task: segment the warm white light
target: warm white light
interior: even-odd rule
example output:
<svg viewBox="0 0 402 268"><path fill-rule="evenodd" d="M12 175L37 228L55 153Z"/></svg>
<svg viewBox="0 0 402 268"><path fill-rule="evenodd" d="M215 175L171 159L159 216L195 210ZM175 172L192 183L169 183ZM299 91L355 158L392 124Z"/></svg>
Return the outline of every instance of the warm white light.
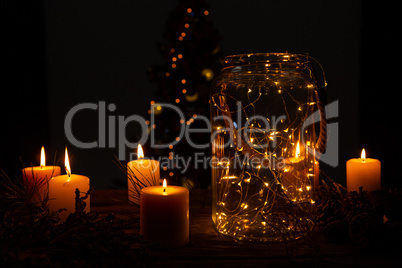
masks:
<svg viewBox="0 0 402 268"><path fill-rule="evenodd" d="M65 167L68 177L72 176L71 175L71 170L69 160L67 149L67 148L66 146L65 153Z"/></svg>
<svg viewBox="0 0 402 268"><path fill-rule="evenodd" d="M364 162L365 162L366 158L366 153L364 148L363 147L361 154L361 161Z"/></svg>
<svg viewBox="0 0 402 268"><path fill-rule="evenodd" d="M296 147L296 157L297 159L300 155L300 145L298 140Z"/></svg>
<svg viewBox="0 0 402 268"><path fill-rule="evenodd" d="M144 153L141 145L139 144L137 148L137 155L138 159L140 159L144 158Z"/></svg>
<svg viewBox="0 0 402 268"><path fill-rule="evenodd" d="M221 180L228 179L237 179L237 177L235 176L225 176L221 178L223 179ZM220 162L221 164L222 166L222 162Z"/></svg>
<svg viewBox="0 0 402 268"><path fill-rule="evenodd" d="M40 167L43 168L46 164L45 157L45 153L44 148L42 145L41 152L40 163Z"/></svg>
<svg viewBox="0 0 402 268"><path fill-rule="evenodd" d="M163 181L163 192L166 192L167 186L167 182L165 178Z"/></svg>

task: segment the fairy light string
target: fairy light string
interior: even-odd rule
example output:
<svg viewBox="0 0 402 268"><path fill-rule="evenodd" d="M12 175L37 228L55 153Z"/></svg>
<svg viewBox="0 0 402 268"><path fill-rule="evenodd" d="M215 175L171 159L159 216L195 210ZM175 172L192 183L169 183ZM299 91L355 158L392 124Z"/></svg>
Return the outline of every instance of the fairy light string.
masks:
<svg viewBox="0 0 402 268"><path fill-rule="evenodd" d="M293 239L303 235L312 228L312 208L315 202L313 198L314 178L316 170L315 157L307 153L308 147L315 148L317 139L315 125L303 129L303 124L317 108L316 94L306 94L302 96L291 82L283 86L281 81L274 81L268 80L262 85L261 81L254 82L252 80L245 82L222 83L216 86L221 90L212 95L211 99L215 112L214 116L223 115L233 119L240 108L242 117L248 123L233 132L229 130L234 127L224 120L216 121L213 126L216 133L213 143L213 154L217 160L213 166L214 190L216 194L214 216L217 230L222 234L227 235L239 240L250 240L267 241L289 239ZM278 128L266 132L261 122L257 122L258 116L264 116L268 122L273 123L270 112L261 112L261 106L260 102L265 101L264 94L278 94L271 98L282 100L280 109L287 117L278 121ZM233 96L232 92L246 92L247 96ZM316 89L312 83L308 88ZM267 167L257 163L267 163ZM236 90L228 90L230 86ZM245 103L239 102L240 97ZM240 139L236 135L243 135ZM219 159L228 159L220 162ZM305 142L301 143L303 137ZM251 117L254 121L250 122Z"/></svg>

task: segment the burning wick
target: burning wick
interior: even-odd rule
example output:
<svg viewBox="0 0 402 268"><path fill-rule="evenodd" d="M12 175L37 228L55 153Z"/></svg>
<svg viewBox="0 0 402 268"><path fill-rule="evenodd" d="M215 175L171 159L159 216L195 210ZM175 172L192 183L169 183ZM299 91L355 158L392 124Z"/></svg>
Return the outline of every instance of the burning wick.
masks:
<svg viewBox="0 0 402 268"><path fill-rule="evenodd" d="M301 157L300 156L300 146L299 141L297 141L296 152L295 151L296 157L297 158Z"/></svg>
<svg viewBox="0 0 402 268"><path fill-rule="evenodd" d="M71 171L68 155L67 148L66 146L65 153L65 169L67 173L68 177L71 177Z"/></svg>
<svg viewBox="0 0 402 268"><path fill-rule="evenodd" d="M144 157L144 153L141 145L139 144L137 148L137 155L138 159L143 159Z"/></svg>
<svg viewBox="0 0 402 268"><path fill-rule="evenodd" d="M42 145L41 152L40 165L41 169L46 166L45 157L45 153L44 148Z"/></svg>
<svg viewBox="0 0 402 268"><path fill-rule="evenodd" d="M366 155L365 150L363 147L361 154L361 161L364 163L366 159Z"/></svg>
<svg viewBox="0 0 402 268"><path fill-rule="evenodd" d="M163 182L163 192L165 193L166 192L167 184L166 179L164 179Z"/></svg>

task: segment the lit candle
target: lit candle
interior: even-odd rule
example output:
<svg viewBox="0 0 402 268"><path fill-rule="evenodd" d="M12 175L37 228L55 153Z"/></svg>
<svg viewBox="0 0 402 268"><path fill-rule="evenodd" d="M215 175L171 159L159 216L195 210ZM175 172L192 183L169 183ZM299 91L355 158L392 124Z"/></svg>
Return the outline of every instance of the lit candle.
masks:
<svg viewBox="0 0 402 268"><path fill-rule="evenodd" d="M172 248L182 246L189 242L189 192L186 188L178 186L166 186L166 179L165 179L162 186L154 186L146 187L141 190L140 201L140 234L143 235L144 239L165 248Z"/></svg>
<svg viewBox="0 0 402 268"><path fill-rule="evenodd" d="M90 181L88 177L80 175L75 174L71 174L71 170L68 156L67 147L65 153L65 166L67 174L54 177L49 181L49 211L56 211L64 208L67 210L60 212L60 218L62 221L66 220L69 214L75 212L75 196L76 198L75 191L78 187L81 197L85 195L89 191L90 185ZM86 204L85 211L90 213L90 202L89 197L84 200Z"/></svg>
<svg viewBox="0 0 402 268"><path fill-rule="evenodd" d="M296 164L304 160L304 157L301 156L300 144L298 140L296 145L295 152L295 156L293 157L286 158L285 163L286 164Z"/></svg>
<svg viewBox="0 0 402 268"><path fill-rule="evenodd" d="M32 199L38 201L42 201L46 199L48 192L48 182L52 177L57 176L61 174L61 170L59 166L46 166L45 153L44 147L42 145L41 151L40 166L29 167L22 170L22 174L23 180L27 190L32 194Z"/></svg>
<svg viewBox="0 0 402 268"><path fill-rule="evenodd" d="M144 159L144 154L141 145L138 145L137 152L138 160L130 161L127 165L128 187L128 194L129 200L137 204L141 203L140 202L139 197L141 189L145 187L152 186L160 185L160 166L157 160Z"/></svg>
<svg viewBox="0 0 402 268"><path fill-rule="evenodd" d="M361 158L351 159L347 161L347 191L359 191L359 187L363 187L363 190L370 191L377 190L381 190L381 163L378 159L366 158L365 150L363 149L361 154Z"/></svg>
<svg viewBox="0 0 402 268"><path fill-rule="evenodd" d="M306 173L305 162L304 164L305 157L301 155L300 143L297 140L294 156L285 159L285 166L283 170L282 177L282 185L283 189L290 200L295 201L300 201L301 197L305 195L303 192L304 188L309 187L311 188L311 185L308 183Z"/></svg>

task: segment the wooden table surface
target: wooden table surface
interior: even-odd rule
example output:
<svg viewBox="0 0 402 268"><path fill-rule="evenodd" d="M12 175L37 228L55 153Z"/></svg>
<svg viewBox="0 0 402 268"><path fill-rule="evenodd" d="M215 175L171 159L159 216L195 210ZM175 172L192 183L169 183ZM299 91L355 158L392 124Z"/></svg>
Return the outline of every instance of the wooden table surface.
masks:
<svg viewBox="0 0 402 268"><path fill-rule="evenodd" d="M324 237L318 232L314 233L316 244L315 248L301 244L293 252L292 258L283 243L259 244L240 244L220 236L213 230L210 207L192 206L190 210L190 228L191 242L187 245L177 249L161 250L150 250L151 267L266 267L270 266L281 267L305 266L314 267L402 267L402 258L395 253L377 252L363 250L350 243L328 243ZM127 190L101 190L92 192L91 199L91 211L103 214L113 213L120 218L139 217L139 208L127 203ZM132 231L139 232L138 226ZM401 248L400 244L395 246Z"/></svg>

